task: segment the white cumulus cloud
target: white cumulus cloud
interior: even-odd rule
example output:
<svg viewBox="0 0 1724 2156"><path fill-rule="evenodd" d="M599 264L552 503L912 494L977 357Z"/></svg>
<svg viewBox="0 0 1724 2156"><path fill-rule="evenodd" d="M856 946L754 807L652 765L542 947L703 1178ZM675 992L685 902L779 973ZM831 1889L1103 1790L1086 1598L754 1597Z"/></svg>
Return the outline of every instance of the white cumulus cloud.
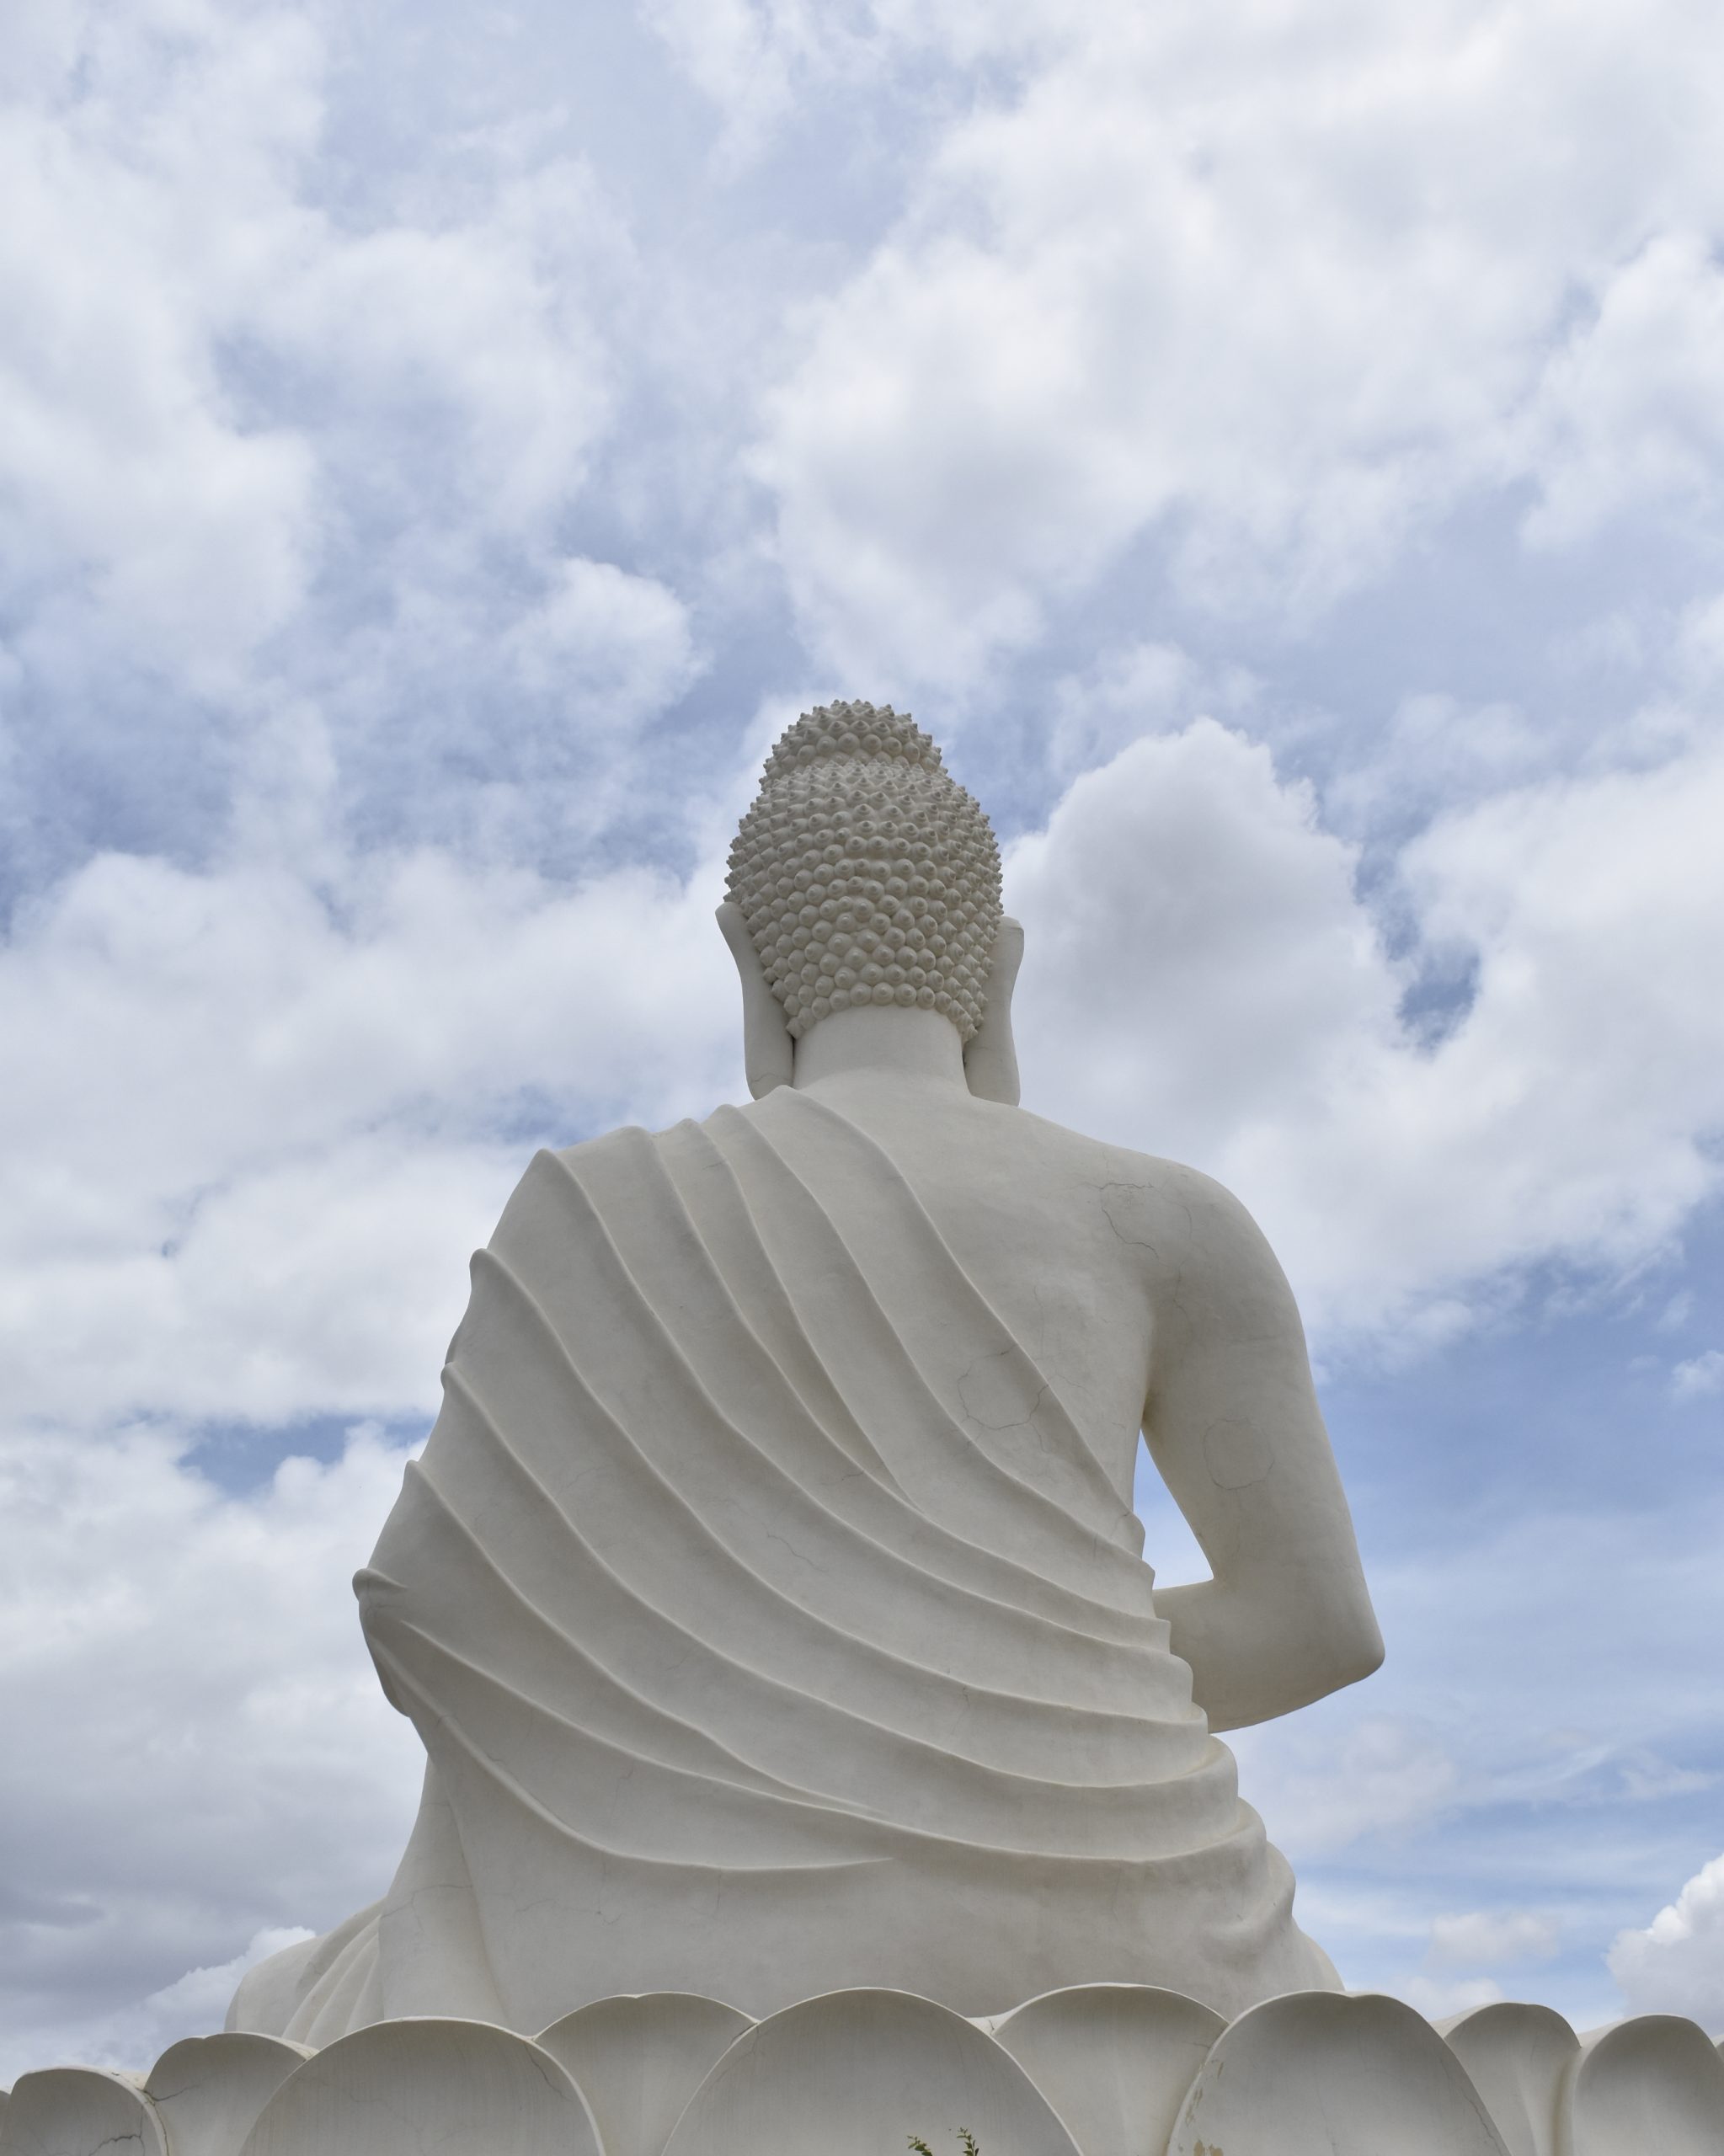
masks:
<svg viewBox="0 0 1724 2156"><path fill-rule="evenodd" d="M675 595L653 579L627 574L611 563L577 558L558 563L541 604L518 621L509 638L518 667L535 686L577 696L595 723L624 728L669 703L687 686L697 668L686 608Z"/></svg>
<svg viewBox="0 0 1724 2156"><path fill-rule="evenodd" d="M719 1096L733 1081L734 985L709 915L711 893L627 867L571 888L425 851L346 865L339 883L317 889L283 867L238 861L198 873L138 857L100 857L29 910L0 958L0 1112L12 1136L0 1182L0 1302L12 1412L88 1422L135 1412L276 1420L316 1413L419 1412L433 1400L441 1349L462 1305L465 1255L487 1235L533 1136L567 1143L629 1108L659 1121Z"/></svg>
<svg viewBox="0 0 1724 2156"><path fill-rule="evenodd" d="M1677 2013L1697 2020L1711 2031L1724 2036L1724 1854L1709 1862L1684 1886L1674 1902L1660 1910L1647 1927L1620 1932L1609 1951L1609 1963L1632 2013Z"/></svg>
<svg viewBox="0 0 1724 2156"><path fill-rule="evenodd" d="M1515 786L1438 818L1400 856L1400 878L1421 942L1472 966L1475 985L1435 1045L1398 1016L1412 967L1386 950L1380 922L1356 887L1357 851L1324 826L1310 787L1278 778L1267 748L1203 720L1177 734L1141 739L1074 783L1045 830L1011 848L1006 887L1030 937L1021 994L1026 1099L1062 1118L1214 1171L1257 1210L1318 1323L1446 1328L1477 1286L1502 1271L1553 1257L1609 1269L1656 1249L1718 1185L1711 1136L1724 1118L1724 1004L1695 989L1709 974L1724 876L1713 835L1724 813L1724 750L1707 741L1654 766Z"/></svg>
<svg viewBox="0 0 1724 2156"><path fill-rule="evenodd" d="M848 280L811 309L804 355L770 401L755 467L778 495L782 559L810 632L838 659L966 683L997 653L1038 641L1056 608L1159 526L1179 586L1200 605L1303 616L1383 571L1406 543L1468 497L1524 485L1537 544L1570 543L1624 509L1693 499L1717 477L1718 276L1706 249L1724 199L1701 144L1721 86L1719 55L1677 0L1636 11L1428 1L1387 11L1217 10L1111 0L1082 9L868 9L876 66L916 49L996 68L995 93L960 104L921 158L898 219ZM777 8L730 9L780 61L811 61ZM832 71L857 67L855 45L828 51Z"/></svg>
<svg viewBox="0 0 1724 2156"><path fill-rule="evenodd" d="M179 1463L186 1439L163 1427L120 1431L97 1442L51 1427L0 1440L0 1484L16 1545L5 1576L0 1706L11 1732L0 1787L8 1846L29 1851L29 1870L13 1871L3 1904L5 2034L0 2079L57 2057L144 2068L162 2042L218 2025L222 1972L259 1932L323 1929L387 1886L409 1820L423 1759L415 1737L384 1703L363 1646L349 1584L398 1486L404 1453L360 1428L333 1465L290 1457L250 1496L229 1494Z"/></svg>

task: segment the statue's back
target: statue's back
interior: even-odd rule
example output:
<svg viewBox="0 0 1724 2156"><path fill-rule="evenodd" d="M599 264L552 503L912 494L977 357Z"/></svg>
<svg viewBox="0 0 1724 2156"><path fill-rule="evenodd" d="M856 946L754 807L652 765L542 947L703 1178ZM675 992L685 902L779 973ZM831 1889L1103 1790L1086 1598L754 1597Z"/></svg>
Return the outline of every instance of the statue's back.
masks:
<svg viewBox="0 0 1724 2156"><path fill-rule="evenodd" d="M1260 1719L1363 1673L1374 1637L1286 1284L1241 1209L1198 1176L1090 1141L1017 1110L1006 1022L1011 970L992 833L908 720L840 706L791 729L739 839L738 899L724 921L743 975L755 1102L655 1134L632 1129L534 1160L475 1268L437 1425L357 1583L367 1639L390 1699L415 1721L429 1757L419 1822L379 1907L247 1980L236 2021L316 2043L379 2017L458 2013L530 2031L612 1993L700 1991L758 2014L842 1986L889 1986L979 2015L1065 1985L1164 1984L1232 2013L1273 1993L1337 1981L1291 1919L1292 1878L1246 1806L1212 1725ZM1140 1426L1219 1572L1157 1602L1129 1500Z"/></svg>
<svg viewBox="0 0 1724 2156"><path fill-rule="evenodd" d="M1138 1445L1150 1372L1156 1302L1177 1275L1194 1193L1214 1187L1184 1169L1079 1134L1027 1112L955 1091L864 1075L816 1086L810 1092L878 1142L957 1262L1017 1338L1033 1344L1038 1368L1058 1392L1129 1515ZM946 1373L972 1416L1000 1428L1033 1422L1034 1403L1021 1401L989 1366ZM771 1129L785 1099L782 1091L743 1111ZM1026 1469L1053 1465L1033 1443L1024 1450Z"/></svg>

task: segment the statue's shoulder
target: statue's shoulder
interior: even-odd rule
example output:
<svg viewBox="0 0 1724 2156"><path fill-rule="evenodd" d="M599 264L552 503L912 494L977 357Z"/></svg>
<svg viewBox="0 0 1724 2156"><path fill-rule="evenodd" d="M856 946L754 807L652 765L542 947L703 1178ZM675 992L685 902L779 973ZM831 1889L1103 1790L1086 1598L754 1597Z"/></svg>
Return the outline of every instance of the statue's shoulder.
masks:
<svg viewBox="0 0 1724 2156"><path fill-rule="evenodd" d="M1073 1129L1022 1109L999 1111L1013 1118L1022 1133L1049 1163L1092 1191L1114 1233L1123 1240L1183 1266L1200 1251L1233 1249L1262 1242L1261 1233L1242 1202L1222 1183L1201 1170L1171 1158L1141 1152Z"/></svg>
<svg viewBox="0 0 1724 2156"><path fill-rule="evenodd" d="M1225 1188L1204 1172L1171 1158L1142 1152L1076 1129L1020 1107L1005 1107L995 1103L978 1103L981 1113L1010 1128L1018 1139L1081 1171L1099 1185L1134 1189L1174 1192L1200 1204L1234 1203Z"/></svg>
<svg viewBox="0 0 1724 2156"><path fill-rule="evenodd" d="M542 1147L530 1158L504 1206L491 1241L494 1249L525 1233L530 1234L547 1226L554 1232L564 1219L572 1190L590 1193L615 1187L617 1180L638 1173L643 1160L659 1141L638 1125L622 1125L563 1147Z"/></svg>
<svg viewBox="0 0 1724 2156"><path fill-rule="evenodd" d="M545 1150L536 1160L578 1170L586 1164L636 1155L653 1146L655 1135L639 1125L626 1124L579 1139L567 1146Z"/></svg>

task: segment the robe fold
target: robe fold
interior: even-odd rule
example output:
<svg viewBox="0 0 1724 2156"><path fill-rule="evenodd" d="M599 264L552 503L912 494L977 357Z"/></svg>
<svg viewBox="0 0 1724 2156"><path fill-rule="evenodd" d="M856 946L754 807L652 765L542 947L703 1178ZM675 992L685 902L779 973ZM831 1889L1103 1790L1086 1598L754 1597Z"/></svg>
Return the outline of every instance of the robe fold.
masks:
<svg viewBox="0 0 1724 2156"><path fill-rule="evenodd" d="M1237 1794L1232 1757L1210 1734L1156 1608L1138 1525L1058 1389L957 1261L904 1175L878 1142L813 1096L787 1090L655 1136L632 1129L532 1163L473 1270L472 1296L448 1357L444 1410L357 1584L366 1636L389 1699L416 1723L429 1757L422 1812L391 1892L374 1909L262 1970L236 2016L315 2044L383 2016L461 2013L533 2031L596 1997L658 1989L707 1993L756 2015L841 1985L894 1985L981 2015L1059 1986L1109 1981L1167 1984L1232 2014L1276 1991L1337 1984L1328 1961L1291 1921L1292 1876Z"/></svg>

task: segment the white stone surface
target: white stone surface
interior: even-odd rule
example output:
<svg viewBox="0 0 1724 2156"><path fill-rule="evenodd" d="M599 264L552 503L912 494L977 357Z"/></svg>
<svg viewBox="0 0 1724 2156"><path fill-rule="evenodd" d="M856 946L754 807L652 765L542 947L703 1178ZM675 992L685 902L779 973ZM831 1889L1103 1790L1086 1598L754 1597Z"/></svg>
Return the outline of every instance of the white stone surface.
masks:
<svg viewBox="0 0 1724 2156"><path fill-rule="evenodd" d="M661 1993L607 1999L583 2008L540 2033L537 2043L565 2067L588 2101L606 2156L659 2156L690 2099L733 2042L753 2025L748 2016L718 2001L692 1994Z"/></svg>
<svg viewBox="0 0 1724 2156"><path fill-rule="evenodd" d="M1458 2059L1430 2025L1404 2004L1387 1997L1309 1993L1276 1998L1249 2011L1216 2042L1184 2105L1168 2147L1167 2156L1505 2156L1504 2144Z"/></svg>
<svg viewBox="0 0 1724 2156"><path fill-rule="evenodd" d="M156 2061L143 2084L166 2132L172 2156L234 2156L275 2090L312 2054L308 2048L264 2036L225 2033L186 2039L173 2046Z"/></svg>
<svg viewBox="0 0 1724 2156"><path fill-rule="evenodd" d="M1547 2007L1504 2001L1485 2005L1439 2025L1440 2033L1468 2072L1511 2156L1556 2156L1559 2100L1566 2077L1579 2053L1579 2040L1567 2021Z"/></svg>
<svg viewBox="0 0 1724 2156"><path fill-rule="evenodd" d="M1178 1993L1149 1987L1095 1985L1071 1988L1044 1995L994 2020L990 2032L1026 2070L1069 2131L1082 2156L1161 2156L1188 2091L1225 2025L1214 2012Z"/></svg>
<svg viewBox="0 0 1724 2156"><path fill-rule="evenodd" d="M19 2076L0 2116L0 2156L168 2156L168 2146L153 2105L131 2077L102 2069L72 2067L45 2069Z"/></svg>
<svg viewBox="0 0 1724 2156"><path fill-rule="evenodd" d="M938 2156L959 2156L955 2135L963 2127L974 2135L985 2156L1078 2156L1073 2143L1043 2098L1010 2055L972 2023L923 1999L886 1990L857 1990L805 2002L769 2018L737 2040L702 2084L670 2137L665 2156L767 2156L768 2152L818 2149L822 2156L897 2156L912 2134L924 2138Z"/></svg>
<svg viewBox="0 0 1724 2156"><path fill-rule="evenodd" d="M1009 1006L1022 937L1001 915L992 835L907 719L849 706L798 722L750 820L725 931L742 975L753 1102L658 1135L627 1129L533 1162L474 1270L472 1299L450 1353L444 1412L358 1583L366 1636L389 1698L416 1722L430 1757L420 1820L382 1904L248 1976L230 2024L316 2043L384 2017L456 2014L530 2031L609 1995L677 1989L728 1999L754 2016L841 1987L894 1987L980 2015L1040 1993L1095 1982L1167 1987L1230 2015L1272 1993L1338 1981L1291 1919L1292 1877L1238 1797L1233 1761L1214 1732L1282 1714L1369 1673L1381 1650L1287 1282L1243 1209L1199 1174L1070 1133L1018 1109ZM1156 1594L1130 1503L1140 1430L1214 1567L1214 1579Z"/></svg>
<svg viewBox="0 0 1724 2156"><path fill-rule="evenodd" d="M340 2040L302 2064L275 2091L243 2145L243 2156L603 2156L590 2110L562 2065L526 2039L484 2023L424 2018L381 2023Z"/></svg>
<svg viewBox="0 0 1724 2156"><path fill-rule="evenodd" d="M1696 2023L1675 2016L1647 2015L1619 2023L1589 2036L1566 2076L1559 2116L1558 2156L1724 2156L1724 2061Z"/></svg>
<svg viewBox="0 0 1724 2156"><path fill-rule="evenodd" d="M23 2078L11 2113L0 2103L0 2156L719 2156L817 2146L825 2156L900 2149L915 2132L939 2156L959 2156L958 2128L977 2134L989 2156L1724 2156L1724 2059L1697 2024L1653 2015L1579 2040L1546 2008L1503 2004L1456 2018L1443 2035L1396 2000L1311 1992L1267 2001L1226 2028L1199 2003L1150 1988L1074 1987L976 2022L905 1993L854 1988L799 2004L759 2025L712 1999L663 1994L608 1999L578 2011L535 2043L489 2024L408 2020L377 2024L309 2058L265 2041L227 2036L173 2047L147 2077L159 2105L133 2076L67 2068ZM246 2132L264 2083L291 2067Z"/></svg>

